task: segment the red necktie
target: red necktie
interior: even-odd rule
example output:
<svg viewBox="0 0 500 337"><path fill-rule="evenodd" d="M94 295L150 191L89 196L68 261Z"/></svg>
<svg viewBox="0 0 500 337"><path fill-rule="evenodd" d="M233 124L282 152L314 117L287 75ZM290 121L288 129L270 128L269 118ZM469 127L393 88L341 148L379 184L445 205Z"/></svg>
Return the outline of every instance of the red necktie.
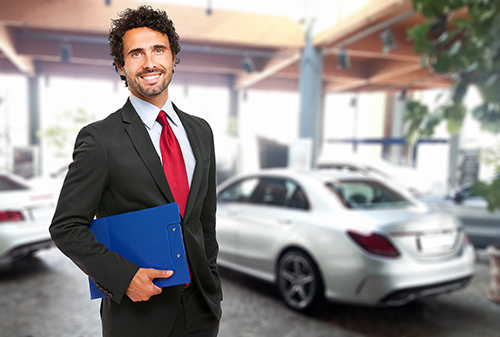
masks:
<svg viewBox="0 0 500 337"><path fill-rule="evenodd" d="M160 138L160 147L162 156L163 168L170 188L174 196L174 200L178 203L181 216L184 216L184 214L189 192L189 186L183 155L176 137L167 119L165 111L160 111L157 120L162 126L162 130Z"/></svg>

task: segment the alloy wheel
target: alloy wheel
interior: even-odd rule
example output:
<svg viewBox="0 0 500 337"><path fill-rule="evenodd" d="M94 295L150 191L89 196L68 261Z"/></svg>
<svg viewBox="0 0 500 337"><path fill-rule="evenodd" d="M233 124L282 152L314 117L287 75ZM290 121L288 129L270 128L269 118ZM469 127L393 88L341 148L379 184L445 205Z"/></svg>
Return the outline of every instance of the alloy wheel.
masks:
<svg viewBox="0 0 500 337"><path fill-rule="evenodd" d="M278 287L283 300L293 309L301 311L305 311L311 308L317 301L321 294L321 283L317 269L311 259L305 254L299 251L292 251L284 255L279 262L278 271Z"/></svg>

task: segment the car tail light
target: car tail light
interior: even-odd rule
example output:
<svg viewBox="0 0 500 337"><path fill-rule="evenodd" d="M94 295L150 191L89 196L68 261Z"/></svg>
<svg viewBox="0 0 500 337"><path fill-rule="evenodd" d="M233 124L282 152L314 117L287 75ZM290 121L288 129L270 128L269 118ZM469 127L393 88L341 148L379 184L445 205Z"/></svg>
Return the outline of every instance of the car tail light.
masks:
<svg viewBox="0 0 500 337"><path fill-rule="evenodd" d="M348 233L351 238L359 245L364 249L369 252L374 254L383 256L388 257L397 257L401 255L398 251L387 238L379 234L371 232L362 232L350 230L349 229Z"/></svg>
<svg viewBox="0 0 500 337"><path fill-rule="evenodd" d="M471 245L471 243L469 235L465 232L463 232L464 236L464 240L466 245Z"/></svg>
<svg viewBox="0 0 500 337"><path fill-rule="evenodd" d="M20 221L24 220L24 217L21 212L15 211L6 210L2 210L1 212L0 210L0 222L4 222L11 221L9 222L16 221Z"/></svg>

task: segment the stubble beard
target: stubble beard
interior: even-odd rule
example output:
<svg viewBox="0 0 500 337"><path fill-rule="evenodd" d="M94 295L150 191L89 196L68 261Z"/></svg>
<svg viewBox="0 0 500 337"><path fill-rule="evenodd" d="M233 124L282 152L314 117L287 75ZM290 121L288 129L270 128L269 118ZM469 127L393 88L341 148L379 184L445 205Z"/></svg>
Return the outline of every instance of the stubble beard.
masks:
<svg viewBox="0 0 500 337"><path fill-rule="evenodd" d="M126 76L129 87L133 90L139 93L144 96L149 97L156 96L160 94L165 91L168 87L172 79L172 72L168 73L162 69L158 69L154 72L162 72L161 81L152 85L148 85L141 82L140 76L147 75L145 74L152 73L148 71L137 74L132 79L131 76Z"/></svg>

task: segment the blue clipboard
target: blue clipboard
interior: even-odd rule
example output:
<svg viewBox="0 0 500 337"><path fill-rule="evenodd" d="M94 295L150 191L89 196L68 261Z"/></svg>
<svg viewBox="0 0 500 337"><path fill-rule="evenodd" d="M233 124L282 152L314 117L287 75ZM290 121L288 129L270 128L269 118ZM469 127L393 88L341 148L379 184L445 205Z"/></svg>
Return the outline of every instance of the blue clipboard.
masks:
<svg viewBox="0 0 500 337"><path fill-rule="evenodd" d="M126 259L136 264L142 268L151 268L165 270L173 270L173 275L169 278L163 278L155 279L153 283L159 287L164 287L182 284L190 283L190 278L180 223L180 215L177 203L170 203L161 206L95 219L89 227L93 232L97 240L107 246L109 250L118 253ZM98 288L90 277L89 280L91 299L106 297Z"/></svg>

